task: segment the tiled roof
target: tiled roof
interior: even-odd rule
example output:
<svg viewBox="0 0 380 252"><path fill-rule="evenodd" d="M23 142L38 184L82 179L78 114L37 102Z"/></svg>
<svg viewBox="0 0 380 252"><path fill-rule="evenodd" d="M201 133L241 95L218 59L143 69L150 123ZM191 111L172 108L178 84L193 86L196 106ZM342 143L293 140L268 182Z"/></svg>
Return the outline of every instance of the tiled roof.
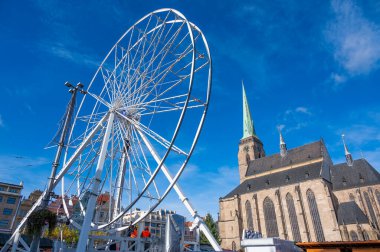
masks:
<svg viewBox="0 0 380 252"><path fill-rule="evenodd" d="M331 170L331 178L333 185L333 190L339 190L368 185L376 184L380 184L380 176L378 172L364 159L354 160L353 166L351 168L345 163L338 164L333 166Z"/></svg>
<svg viewBox="0 0 380 252"><path fill-rule="evenodd" d="M339 204L338 211L337 210L338 217L338 221L339 225L347 224L359 224L368 223L368 219L363 212L359 207L354 201L349 201L351 202L346 202Z"/></svg>
<svg viewBox="0 0 380 252"><path fill-rule="evenodd" d="M245 181L234 189L228 194L223 198L228 198L232 197L237 194L241 195L242 194L250 192L263 190L276 187L283 186L290 184L298 183L316 178L320 178L320 174L322 162L318 162L295 168L258 177L249 179Z"/></svg>
<svg viewBox="0 0 380 252"><path fill-rule="evenodd" d="M260 158L250 161L249 166L246 173L246 176L249 176L258 174L289 165L294 165L294 164L306 162L314 159L322 157L322 147L323 143L321 139L320 141L315 142L298 147L287 151L287 155L283 158L279 153L273 155Z"/></svg>
<svg viewBox="0 0 380 252"><path fill-rule="evenodd" d="M243 194L252 191L257 191L301 182L321 177L321 171L323 163L322 161L314 161L323 156L324 143L322 140L315 142L292 149L288 150L287 155L283 158L278 154L264 157L250 161L246 176L256 176L248 179L234 189L223 198L229 198L237 194ZM281 171L275 170L287 166L285 167L293 166L295 167Z"/></svg>

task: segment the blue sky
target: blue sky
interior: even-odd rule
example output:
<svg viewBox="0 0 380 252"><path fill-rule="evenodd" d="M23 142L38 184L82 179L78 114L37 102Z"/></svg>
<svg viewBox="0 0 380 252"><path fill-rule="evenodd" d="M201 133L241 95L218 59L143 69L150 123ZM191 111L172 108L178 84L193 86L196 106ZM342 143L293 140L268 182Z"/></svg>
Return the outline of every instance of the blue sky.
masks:
<svg viewBox="0 0 380 252"><path fill-rule="evenodd" d="M0 1L0 86L0 180L17 183L23 179L25 186L25 194L36 188L41 188L45 186L55 151L43 149L53 137L69 97L64 81L88 84L104 56L126 29L148 12L165 7L175 8L200 27L208 40L213 59L213 83L212 98L207 119L195 153L180 182L184 190L201 214L211 212L215 217L218 210L218 198L223 196L238 184L237 155L237 146L242 133L241 79L244 81L257 134L263 142L266 154L278 153L278 138L277 127L282 127L287 146L291 148L323 138L334 161L341 162L345 159L340 134L345 133L348 146L355 158L366 157L378 170L380 166L380 115L379 87L380 71L380 2L375 1L160 1L104 1ZM163 207L172 208L177 207L176 195L172 193ZM184 208L178 208L179 212L186 214Z"/></svg>

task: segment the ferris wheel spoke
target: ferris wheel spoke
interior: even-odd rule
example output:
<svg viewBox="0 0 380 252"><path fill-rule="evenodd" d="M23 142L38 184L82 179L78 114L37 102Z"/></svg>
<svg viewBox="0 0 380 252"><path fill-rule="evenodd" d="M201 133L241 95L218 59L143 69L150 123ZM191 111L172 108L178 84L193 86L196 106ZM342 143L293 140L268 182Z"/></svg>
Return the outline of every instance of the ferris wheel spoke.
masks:
<svg viewBox="0 0 380 252"><path fill-rule="evenodd" d="M167 148L170 146L170 142L160 135L152 130L141 123L129 118L117 111L116 112L117 114L125 119L129 122L135 127L139 130L143 131L157 142L161 144L163 146ZM172 145L172 150L180 154L187 156L188 154L184 151L182 150L178 147L173 144Z"/></svg>
<svg viewBox="0 0 380 252"><path fill-rule="evenodd" d="M110 104L101 97L96 95L92 93L87 91L87 95L88 94L95 99L100 103L107 107L108 108L112 108L112 105Z"/></svg>
<svg viewBox="0 0 380 252"><path fill-rule="evenodd" d="M139 76L153 75L152 76L159 70L160 70L161 65L162 61L162 59L159 63L159 64L153 71L155 72L150 72ZM134 93L128 93L129 96L134 96L139 92L141 92L142 87L140 87L140 89L135 91ZM147 84L145 86L151 82L152 82L157 78L153 79L151 77ZM174 60L171 62L169 62L170 64L176 61ZM165 72L165 70L161 71L164 72ZM128 99L128 97L125 98ZM150 68L145 68L148 69ZM150 62L149 64L151 64ZM136 81L135 83L137 83Z"/></svg>
<svg viewBox="0 0 380 252"><path fill-rule="evenodd" d="M157 72L160 68L160 66L168 53L170 48L173 44L175 40L178 36L183 28L185 23L183 23L180 28L181 29L178 29L176 33L175 32L171 38L170 37L168 44L170 45L166 47L163 47L161 50L154 59L149 62L149 65L152 65L156 58L162 54L160 53L164 53L159 62L157 67L155 67L154 73L153 75L157 73ZM133 96L136 95L136 91L133 95L132 93ZM132 77L131 81L135 80ZM137 82L138 81L134 82L137 83ZM163 70L162 72L164 72Z"/></svg>
<svg viewBox="0 0 380 252"><path fill-rule="evenodd" d="M176 81L169 81L169 83L174 82L174 84L173 84L160 93L157 97L160 97L167 92L185 80L190 77L190 73L186 75L179 75L178 72L180 71L174 72L171 70L173 69L175 64L179 62L180 61L176 60L171 64L167 65L165 69L160 69L163 74L161 75L163 76L158 75L151 79L145 84L147 85L151 83L151 82L155 82L155 85L152 87L158 87L156 86L160 85L164 86L167 83L163 82L162 82L169 73L171 73L177 76L178 77ZM147 95L140 95L141 99L145 99L149 96ZM135 93L130 94L135 96ZM126 97L127 100L130 97ZM157 81L155 80L158 79Z"/></svg>
<svg viewBox="0 0 380 252"><path fill-rule="evenodd" d="M141 139L140 141L137 131L136 133L136 129L132 128L132 130L134 134L136 139L138 139L137 143L138 143L140 150L142 154L142 156L146 165L148 174L151 176L152 176L152 172L150 168L149 164L146 157L145 152L141 144ZM160 196L160 194L156 183L154 179L153 181L153 185L157 194L159 198Z"/></svg>
<svg viewBox="0 0 380 252"><path fill-rule="evenodd" d="M155 110L151 112L141 113L141 116L151 115L155 115L156 114L170 112L175 111L182 110L182 108L171 108L169 109L159 110ZM204 105L195 105L193 106L188 106L187 109L202 108L202 109L206 106Z"/></svg>

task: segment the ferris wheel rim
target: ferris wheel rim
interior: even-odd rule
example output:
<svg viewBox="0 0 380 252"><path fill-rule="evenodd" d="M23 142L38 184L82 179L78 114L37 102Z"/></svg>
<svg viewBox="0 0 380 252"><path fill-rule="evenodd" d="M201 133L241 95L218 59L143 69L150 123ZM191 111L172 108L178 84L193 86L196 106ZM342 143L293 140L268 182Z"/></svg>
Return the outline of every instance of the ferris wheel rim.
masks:
<svg viewBox="0 0 380 252"><path fill-rule="evenodd" d="M198 126L198 129L192 145L190 153L187 157L185 162L181 167L180 172L176 174L175 178L175 182L170 185L167 189L165 193L165 197L175 184L179 177L183 171L190 158L199 137L200 131L203 125L208 106L211 88L211 78L212 80L211 72L212 66L211 57L209 49L208 44L203 34L198 27L191 23L179 12L175 10L165 8L167 9L161 9L146 15L138 21L122 35L122 37L116 42L107 55L100 66L98 68L94 76L89 85L88 90L89 90L98 74L102 66L117 45L128 33L134 26L153 14L166 11L171 11L184 18L189 31L192 44L194 48L192 52L192 59L191 76L189 82L189 89L187 97L185 106L183 106L180 119L177 124L175 132L171 141L170 148L168 148L163 159L155 171L156 175L160 170L170 151L176 138L183 120L183 118L187 109L189 100L191 94L193 83L194 70L195 58L195 46L193 34L192 30L193 28L199 31L202 37L203 42L206 48L209 60L209 71L207 87L207 98L205 102L204 110L203 115ZM104 228L109 226L115 222L123 216L123 214L120 214L110 222L106 224L98 226L97 230L98 229ZM139 200L150 184L150 182L140 194L140 196L133 202L135 203ZM86 95L82 100L77 113L76 120L85 100ZM155 206L154 208L151 208L149 212L153 211L164 199L163 197ZM67 208L65 200L63 200L65 211ZM135 204L130 204L130 206L126 212ZM150 181L153 181L154 177L151 177ZM72 130L70 134L71 137ZM65 196L62 194L63 198ZM74 130L74 124L73 127Z"/></svg>
<svg viewBox="0 0 380 252"><path fill-rule="evenodd" d="M199 138L206 116L208 108L208 105L211 93L212 77L212 61L210 52L207 41L204 35L201 30L197 26L190 22L188 23L193 26L193 28L199 31L202 36L203 43L205 44L207 53L209 57L210 62L209 67L209 78L207 88L208 88L207 93L207 97L206 101L207 105L205 107L204 112L200 121L196 135L190 151L188 156L175 176L173 182L171 182L162 196L160 200L155 203L154 207L152 207L131 224L133 225L139 222L145 218L149 214L156 209L157 206L161 204L161 203L176 184L183 171L191 157L192 152L193 152ZM127 213L129 209L122 212L108 224L99 225L98 229L102 229L107 227L111 225ZM123 226L125 227L114 229L117 231L126 230L129 226Z"/></svg>

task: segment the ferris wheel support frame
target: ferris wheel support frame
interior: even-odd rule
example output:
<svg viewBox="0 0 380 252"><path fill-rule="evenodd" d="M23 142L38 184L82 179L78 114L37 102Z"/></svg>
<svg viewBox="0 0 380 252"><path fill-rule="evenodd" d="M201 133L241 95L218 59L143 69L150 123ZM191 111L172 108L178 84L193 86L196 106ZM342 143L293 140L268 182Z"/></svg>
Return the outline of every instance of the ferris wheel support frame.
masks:
<svg viewBox="0 0 380 252"><path fill-rule="evenodd" d="M203 220L198 214L196 210L194 209L189 200L184 194L179 186L178 182L175 182L174 179L165 165L166 164L163 164L161 169L163 172L165 176L169 181L171 183L175 183L173 188L178 195L180 200L184 205L194 219L195 223L205 235L209 241L211 245L215 251L222 251L222 249L218 243L213 236L211 232ZM138 129L138 132L144 142L150 151L153 157L157 163L159 163L161 159L156 151L153 146L143 133L141 133Z"/></svg>
<svg viewBox="0 0 380 252"><path fill-rule="evenodd" d="M81 144L72 155L70 159L68 160L55 178L53 183L52 190L56 187L63 177L64 175L69 169L77 158L82 152L96 133L103 127L103 124L107 119L109 115L107 112L103 117L89 134L83 141ZM19 236L19 233L26 223L27 220L30 216L41 204L45 196L48 192L47 187L32 207L21 221L18 226L15 230L12 235L0 251L0 252L4 252L8 251L9 247L14 243L22 240L21 236Z"/></svg>
<svg viewBox="0 0 380 252"><path fill-rule="evenodd" d="M103 170L105 159L107 152L109 139L111 131L113 126L113 122L115 114L112 110L108 119L106 131L103 140L98 161L94 178L94 182L92 186L89 198L87 205L86 212L87 214L85 215L82 227L80 234L76 251L81 252L85 251L87 243L89 233L91 229L91 224L93 217L93 213L95 209L96 202L98 194L99 186L101 182L100 178Z"/></svg>
<svg viewBox="0 0 380 252"><path fill-rule="evenodd" d="M158 205L166 196L173 187L178 195L181 201L194 219L194 223L200 231L204 233L211 244L216 251L221 251L221 248L195 209L191 205L189 200L183 193L178 184L178 180L186 165L194 149L203 124L209 101L211 82L211 58L207 42L202 32L192 23L188 21L182 14L175 10L171 9L161 9L155 12L156 13L167 11L173 12L184 20L182 21L168 21L168 23L179 22L184 24L188 27L191 41L194 48L192 52L192 61L190 79L190 84L187 97L183 105L181 116L171 142L168 141L163 144L168 145L168 149L164 156L160 157L155 149L146 136L153 137L147 133L145 128L140 128L141 125L130 118L123 118L129 123L134 124L137 134L142 136L143 141L148 148L158 166L149 181L145 185L143 192L139 194L137 199L131 202L129 208L140 198L150 184L154 182L154 177L157 175L158 171L162 171L170 184L159 200L147 213L148 214L155 209ZM126 166L126 159L128 159L128 140L122 144L125 148L122 154L122 160L119 166L117 181L115 188L116 195L113 212L110 211L110 216L115 219L104 225L97 225L92 224L93 214L101 180L103 168L106 164L108 146L111 138L110 135L113 130L113 121L115 116L124 117L114 106L118 104L112 104L95 95L88 92L88 94L104 105L110 108L91 131L70 156L67 162L65 162L60 172L56 176L52 176L51 190L45 190L41 196L19 225L9 241L7 242L8 248L12 241L15 242L18 238L20 228L25 224L27 219L34 210L44 204L43 199L49 196L49 191L51 191L61 182L63 187L65 175L74 164L78 158L100 129L106 130L102 138L98 143L101 144L95 175L92 179L90 194L82 227L74 226L81 230L80 239L78 244L77 251L85 251L90 231L97 230L109 227L108 232L120 231L128 227L127 226L117 227L115 220L119 224L122 217L125 212L119 209L120 205ZM191 108L196 106L188 106L191 92L194 71L195 53L195 47L192 29L198 31L205 45L206 53L210 60L204 65L209 64L208 85L207 90L206 101L198 107L205 107L192 144L189 153L184 153L186 158L178 172L173 177L164 163L170 149L182 151L173 145L185 112L187 108ZM153 14L148 14L137 22L138 23L145 18ZM114 48L112 48L104 61L106 60ZM65 211L67 212L65 201L63 201ZM67 215L71 223L74 224L72 219ZM143 220L143 218L139 218L136 222ZM20 243L24 244L21 237ZM122 60L116 66L117 69ZM1 252L8 250L3 248ZM95 79L100 67L94 77ZM28 247L23 245L27 251ZM148 33L153 31L158 28L155 28ZM63 198L67 194L62 194ZM125 58L127 54L121 57ZM167 112L163 110L160 112Z"/></svg>

